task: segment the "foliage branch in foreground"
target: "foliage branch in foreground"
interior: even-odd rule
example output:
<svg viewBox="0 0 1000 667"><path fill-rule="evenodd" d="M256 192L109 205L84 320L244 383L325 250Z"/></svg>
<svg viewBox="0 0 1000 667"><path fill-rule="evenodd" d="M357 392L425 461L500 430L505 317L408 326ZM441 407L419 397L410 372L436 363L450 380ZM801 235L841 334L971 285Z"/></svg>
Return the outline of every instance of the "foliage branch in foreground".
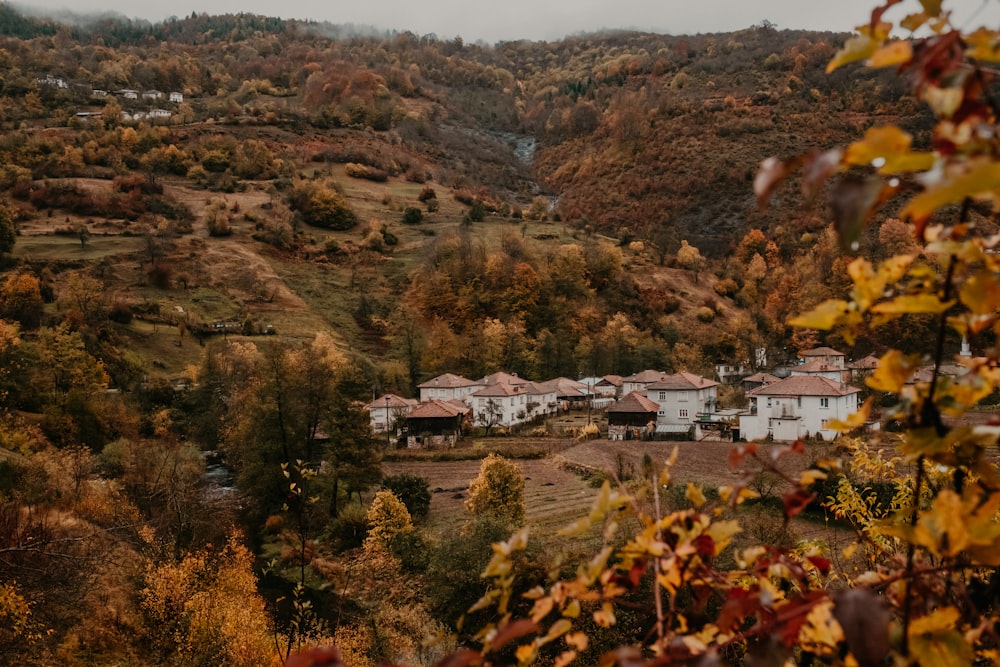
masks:
<svg viewBox="0 0 1000 667"><path fill-rule="evenodd" d="M870 218L885 209L911 225L916 241L911 252L873 263L859 256L848 265L852 288L846 298L827 301L791 321L796 326L834 332L850 343L864 331L890 325L911 314L936 319L936 337L928 342L929 380L912 381L924 358L888 349L867 384L897 399L883 418L903 426L901 432L844 439L850 468L880 475L894 489L890 503L879 506L851 485L837 484L821 502L858 530L858 541L840 553L824 553L818 546L729 548L742 528L727 510L753 494L747 487L722 488L715 503L698 486L688 485L685 507L666 510L659 494L669 483L670 462L658 473L647 500L605 484L589 516L567 530L570 534L600 527L605 546L573 575L529 591L530 613L514 613L514 554L526 547L527 528L494 547L494 557L484 574L494 585L473 609L493 608L496 620L476 635L481 646L452 654L441 664L452 667L545 661L560 667L585 658L597 628L612 627L634 590L648 589L648 626L640 635L597 658L601 665L647 665L788 664L956 666L1000 663L996 586L1000 583L1000 478L991 451L997 439L958 420L1000 386L1000 256L994 252L998 237L984 235L974 222L1000 202L1000 141L997 134L998 105L991 88L1000 55L1000 31L981 29L967 34L952 25L940 2L890 0L877 7L829 65L830 71L860 60L872 67L895 67L911 82L913 94L929 105L936 118L930 150L917 150L910 135L894 125L873 128L850 146L764 162L753 184L762 205L795 169L808 196L828 189L836 227L845 249L852 249ZM783 503L786 522L818 497L812 486L843 464L825 460L791 480ZM777 458L804 445L783 447L737 446L731 458L735 465L750 456L778 476ZM964 374L944 375L945 351L964 336L983 354L964 360ZM869 420L870 402L837 429L849 434ZM912 35L897 39L894 29ZM898 26L887 19L899 12Z"/></svg>

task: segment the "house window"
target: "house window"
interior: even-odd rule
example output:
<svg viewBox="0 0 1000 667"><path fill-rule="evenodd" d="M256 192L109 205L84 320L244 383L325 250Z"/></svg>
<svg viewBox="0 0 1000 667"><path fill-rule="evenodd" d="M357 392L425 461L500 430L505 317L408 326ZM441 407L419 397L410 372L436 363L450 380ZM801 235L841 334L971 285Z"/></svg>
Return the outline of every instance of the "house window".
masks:
<svg viewBox="0 0 1000 667"><path fill-rule="evenodd" d="M797 400L797 407L801 407L801 397L797 397L796 402Z"/></svg>
<svg viewBox="0 0 1000 667"><path fill-rule="evenodd" d="M688 410L686 409L680 409L679 412L679 418L685 419L688 418Z"/></svg>
<svg viewBox="0 0 1000 667"><path fill-rule="evenodd" d="M820 398L820 407L823 408L829 408L829 398L823 397L824 398Z"/></svg>
<svg viewBox="0 0 1000 667"><path fill-rule="evenodd" d="M678 392L678 401L680 401L684 402L688 401L688 392L686 391L682 391Z"/></svg>
<svg viewBox="0 0 1000 667"><path fill-rule="evenodd" d="M485 407L485 399L481 398L477 400L480 407Z"/></svg>
<svg viewBox="0 0 1000 667"><path fill-rule="evenodd" d="M658 400L661 401L665 401L666 399L666 392L661 390L658 394Z"/></svg>
<svg viewBox="0 0 1000 667"><path fill-rule="evenodd" d="M512 397L510 400L510 406L512 406L512 408L515 404L515 399Z"/></svg>
<svg viewBox="0 0 1000 667"><path fill-rule="evenodd" d="M772 407L772 400L773 399L769 398L767 400L767 407Z"/></svg>
<svg viewBox="0 0 1000 667"><path fill-rule="evenodd" d="M821 428L825 429L828 425L829 419L822 419L821 422Z"/></svg>
<svg viewBox="0 0 1000 667"><path fill-rule="evenodd" d="M662 416L666 414L667 413L663 410L659 410L658 413L658 415Z"/></svg>

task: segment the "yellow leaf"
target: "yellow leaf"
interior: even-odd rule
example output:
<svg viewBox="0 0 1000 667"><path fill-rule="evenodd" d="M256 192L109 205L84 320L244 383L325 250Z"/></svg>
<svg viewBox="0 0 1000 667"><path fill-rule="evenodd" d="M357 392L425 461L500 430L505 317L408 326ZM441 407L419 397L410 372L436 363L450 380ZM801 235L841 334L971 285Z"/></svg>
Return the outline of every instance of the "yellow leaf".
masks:
<svg viewBox="0 0 1000 667"><path fill-rule="evenodd" d="M947 173L940 181L909 201L901 212L901 217L923 220L930 216L937 209L947 204L960 202L967 198L988 193L996 193L1000 188L1000 164L987 160L982 160L972 165L965 173L951 177Z"/></svg>
<svg viewBox="0 0 1000 667"><path fill-rule="evenodd" d="M522 597L529 599L538 599L545 595L545 590L541 585L537 585L526 592L522 594Z"/></svg>
<svg viewBox="0 0 1000 667"><path fill-rule="evenodd" d="M553 623L548 632L543 639L543 643L547 643L565 634L572 629L572 624L570 620L562 618Z"/></svg>
<svg viewBox="0 0 1000 667"><path fill-rule="evenodd" d="M868 419L870 412L873 398L869 397L863 405L855 412L850 415L844 420L830 420L828 427L841 433L845 433L864 426Z"/></svg>
<svg viewBox="0 0 1000 667"><path fill-rule="evenodd" d="M789 324L794 327L827 330L831 329L850 312L850 304L843 300L831 299L820 304L809 312L790 319Z"/></svg>
<svg viewBox="0 0 1000 667"><path fill-rule="evenodd" d="M882 38L874 39L867 34L861 34L853 37L847 40L842 48L827 65L826 72L829 73L844 65L871 57L882 43Z"/></svg>
<svg viewBox="0 0 1000 667"><path fill-rule="evenodd" d="M829 476L825 472L813 469L803 470L800 474L799 484L803 486L808 486L819 480L825 480Z"/></svg>
<svg viewBox="0 0 1000 667"><path fill-rule="evenodd" d="M960 288L960 299L974 315L994 315L1000 308L1000 283L994 273L986 271L980 271L964 282Z"/></svg>
<svg viewBox="0 0 1000 667"><path fill-rule="evenodd" d="M959 642L965 649L955 643L955 638L962 639L961 635L955 630L961 614L955 607L942 607L925 616L911 620L908 633L912 653L922 667L949 667L972 664L972 649L963 641Z"/></svg>
<svg viewBox="0 0 1000 667"><path fill-rule="evenodd" d="M801 647L813 653L827 656L832 655L840 643L845 639L842 628L833 615L833 600L827 599L817 604L811 609L799 631L798 640Z"/></svg>
<svg viewBox="0 0 1000 667"><path fill-rule="evenodd" d="M921 12L920 13L910 14L900 21L900 27L913 32L917 30L927 22L929 17L925 13Z"/></svg>
<svg viewBox="0 0 1000 667"><path fill-rule="evenodd" d="M563 616L569 618L577 618L579 615L581 610L579 600L572 600L565 608L562 613Z"/></svg>
<svg viewBox="0 0 1000 667"><path fill-rule="evenodd" d="M700 486L696 485L692 482L688 482L685 497L695 508L701 507L706 502L706 498Z"/></svg>
<svg viewBox="0 0 1000 667"><path fill-rule="evenodd" d="M1000 62L1000 33L984 28L980 28L975 32L965 36L965 40L968 46L966 53L967 57L975 60L989 62Z"/></svg>
<svg viewBox="0 0 1000 667"><path fill-rule="evenodd" d="M943 88L932 85L927 85L922 93L922 98L939 118L951 118L960 107L965 99L965 92L963 88L959 87L951 87Z"/></svg>
<svg viewBox="0 0 1000 667"><path fill-rule="evenodd" d="M890 154L908 152L912 142L912 136L894 125L874 127L866 131L864 138L849 145L844 156L844 162L851 165L862 166L873 164L877 167L881 166Z"/></svg>
<svg viewBox="0 0 1000 667"><path fill-rule="evenodd" d="M519 664L526 664L533 661L536 655L536 649L534 644L526 644L518 647L516 651L516 657Z"/></svg>
<svg viewBox="0 0 1000 667"><path fill-rule="evenodd" d="M938 17L941 13L941 7L942 3L941 0L920 0L920 4L922 5L925 14L930 17Z"/></svg>
<svg viewBox="0 0 1000 667"><path fill-rule="evenodd" d="M721 553L729 544L734 536L738 533L742 531L738 521L733 520L727 521L718 521L711 524L705 532L712 537L715 545L715 555Z"/></svg>
<svg viewBox="0 0 1000 667"><path fill-rule="evenodd" d="M872 307L871 311L875 313L896 315L913 314L921 313L926 314L939 314L954 306L954 301L942 302L936 294L924 294L909 294L897 296L889 301L879 303Z"/></svg>
<svg viewBox="0 0 1000 667"><path fill-rule="evenodd" d="M901 352L893 349L881 357L878 365L870 377L866 378L866 384L873 389L886 392L898 393L912 374L919 366L920 359L919 355L905 355Z"/></svg>

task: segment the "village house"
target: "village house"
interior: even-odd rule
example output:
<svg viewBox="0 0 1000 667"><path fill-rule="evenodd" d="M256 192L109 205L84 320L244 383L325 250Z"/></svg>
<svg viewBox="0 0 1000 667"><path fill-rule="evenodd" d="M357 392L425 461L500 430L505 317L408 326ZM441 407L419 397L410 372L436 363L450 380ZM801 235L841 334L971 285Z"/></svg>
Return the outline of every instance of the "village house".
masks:
<svg viewBox="0 0 1000 667"><path fill-rule="evenodd" d="M69 84L63 77L57 77L50 74L45 77L36 79L36 84L63 89L69 88Z"/></svg>
<svg viewBox="0 0 1000 667"><path fill-rule="evenodd" d="M749 394L749 412L739 416L740 435L747 440L771 439L783 441L791 441L818 435L826 439L833 439L838 433L828 426L832 420L844 421L857 410L859 389L848 384L817 375L797 375L753 389Z"/></svg>
<svg viewBox="0 0 1000 667"><path fill-rule="evenodd" d="M527 383L509 384L505 382L496 382L476 391L465 400L473 410L473 421L476 425L489 429L495 427L509 427L526 421L528 417L528 410L527 405L529 397L527 389Z"/></svg>
<svg viewBox="0 0 1000 667"><path fill-rule="evenodd" d="M818 347L809 350L805 350L799 353L799 357L803 360L803 363L815 362L819 362L828 366L843 369L846 367L846 354L829 347Z"/></svg>
<svg viewBox="0 0 1000 667"><path fill-rule="evenodd" d="M851 378L851 370L842 366L832 366L825 362L815 359L791 368L790 372L790 376L815 376L824 377L839 382L849 381Z"/></svg>
<svg viewBox="0 0 1000 667"><path fill-rule="evenodd" d="M719 383L688 372L681 371L672 375L665 376L658 381L647 385L644 392L647 398L658 405L658 424L673 425L690 425L695 423L700 415L714 412L717 402L717 389Z"/></svg>
<svg viewBox="0 0 1000 667"><path fill-rule="evenodd" d="M372 430L378 433L385 433L390 430L399 431L399 423L405 423L404 419L419 403L416 399L404 398L392 393L388 393L378 397L364 407L369 413Z"/></svg>
<svg viewBox="0 0 1000 667"><path fill-rule="evenodd" d="M870 354L862 358L847 363L847 367L851 372L851 380L855 382L863 382L865 378L871 375L877 367L879 363L879 357Z"/></svg>
<svg viewBox="0 0 1000 667"><path fill-rule="evenodd" d="M445 373L418 385L420 402L425 403L432 400L458 400L462 401L486 385L451 373Z"/></svg>
<svg viewBox="0 0 1000 667"><path fill-rule="evenodd" d="M661 371L645 370L638 373L631 375L622 378L621 391L622 396L636 391L644 392L647 386L662 379L669 374Z"/></svg>
<svg viewBox="0 0 1000 667"><path fill-rule="evenodd" d="M586 406L593 395L590 388L584 384L566 377L559 377L539 384L539 391L554 394L559 409L568 409Z"/></svg>
<svg viewBox="0 0 1000 667"><path fill-rule="evenodd" d="M129 100L138 100L138 91L130 89L122 89L115 92L116 95L124 99Z"/></svg>
<svg viewBox="0 0 1000 667"><path fill-rule="evenodd" d="M182 103L184 98L182 92L169 92L169 102L174 103Z"/></svg>
<svg viewBox="0 0 1000 667"><path fill-rule="evenodd" d="M163 93L157 90L147 90L142 93L142 99L157 100L163 98Z"/></svg>
<svg viewBox="0 0 1000 667"><path fill-rule="evenodd" d="M407 427L407 448L426 447L454 446L462 436L464 423L471 410L466 405L455 402L434 399L416 406L406 417Z"/></svg>
<svg viewBox="0 0 1000 667"><path fill-rule="evenodd" d="M744 361L737 364L725 362L715 363L715 375L722 384L735 384L751 373L750 365Z"/></svg>
<svg viewBox="0 0 1000 667"><path fill-rule="evenodd" d="M608 426L608 438L613 441L622 440L641 439L652 433L656 425L659 408L658 404L650 400L640 392L633 392L623 397L608 408L607 412Z"/></svg>
<svg viewBox="0 0 1000 667"><path fill-rule="evenodd" d="M744 391L748 392L758 387L780 381L781 378L765 372L759 372L743 378L741 385Z"/></svg>

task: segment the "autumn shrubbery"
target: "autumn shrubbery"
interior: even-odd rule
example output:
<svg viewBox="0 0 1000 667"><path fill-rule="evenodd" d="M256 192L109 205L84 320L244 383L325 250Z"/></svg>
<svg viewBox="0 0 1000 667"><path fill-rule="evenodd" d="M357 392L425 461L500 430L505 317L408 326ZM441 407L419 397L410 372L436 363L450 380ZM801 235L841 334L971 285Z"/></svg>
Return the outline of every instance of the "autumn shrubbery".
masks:
<svg viewBox="0 0 1000 667"><path fill-rule="evenodd" d="M294 186L288 196L289 207L301 215L303 220L309 224L333 230L345 230L353 228L357 222L357 217L345 199L332 184L312 182L300 182Z"/></svg>
<svg viewBox="0 0 1000 667"><path fill-rule="evenodd" d="M349 177L374 181L375 182L386 182L390 175L384 170L362 164L354 163L347 163L345 167L345 172Z"/></svg>

